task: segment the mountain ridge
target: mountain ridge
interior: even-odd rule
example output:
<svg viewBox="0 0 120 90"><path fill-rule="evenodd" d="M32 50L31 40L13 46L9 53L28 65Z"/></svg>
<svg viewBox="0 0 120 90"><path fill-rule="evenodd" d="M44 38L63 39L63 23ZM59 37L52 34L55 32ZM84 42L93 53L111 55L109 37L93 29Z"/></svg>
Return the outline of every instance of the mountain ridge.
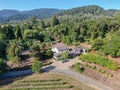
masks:
<svg viewBox="0 0 120 90"><path fill-rule="evenodd" d="M99 16L102 17L100 16L105 17L103 16L108 17L113 17L116 13L120 13L120 10L116 9L110 9L106 10L103 8L99 6L95 5L89 5L87 6L83 6L70 9L64 10L61 9L47 8L36 9L30 10L21 11L17 10L0 10L0 23L3 22L5 22L18 21L26 20L32 17L35 17L39 19L53 17L51 16L55 15L59 16L63 18L68 16L72 16L69 18L74 17L78 17L83 19L84 21L84 17L85 19L87 15L87 18L92 18L90 17L95 18L93 17L98 18Z"/></svg>
<svg viewBox="0 0 120 90"><path fill-rule="evenodd" d="M28 10L22 11L16 10L12 10L8 9L10 10L4 9L5 10L0 10L0 23L5 23L13 21L20 21L28 19L32 17L41 18L47 18L53 16L53 15L58 13L62 10L61 9L47 8L43 8L39 9Z"/></svg>

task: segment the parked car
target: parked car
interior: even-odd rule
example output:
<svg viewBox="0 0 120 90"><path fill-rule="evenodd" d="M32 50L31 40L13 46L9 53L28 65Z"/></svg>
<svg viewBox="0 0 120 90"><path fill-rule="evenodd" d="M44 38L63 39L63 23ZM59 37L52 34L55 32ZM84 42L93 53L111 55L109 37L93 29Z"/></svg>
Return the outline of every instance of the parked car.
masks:
<svg viewBox="0 0 120 90"><path fill-rule="evenodd" d="M70 60L62 60L62 63L68 62Z"/></svg>

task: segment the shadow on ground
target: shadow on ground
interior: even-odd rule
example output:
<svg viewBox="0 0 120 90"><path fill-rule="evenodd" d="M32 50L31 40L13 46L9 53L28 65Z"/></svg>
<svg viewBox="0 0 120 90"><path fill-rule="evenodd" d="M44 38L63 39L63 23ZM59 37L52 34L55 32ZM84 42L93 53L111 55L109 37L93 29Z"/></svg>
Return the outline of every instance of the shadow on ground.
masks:
<svg viewBox="0 0 120 90"><path fill-rule="evenodd" d="M48 66L42 69L41 70L42 73L51 71L52 70L56 68L55 66Z"/></svg>

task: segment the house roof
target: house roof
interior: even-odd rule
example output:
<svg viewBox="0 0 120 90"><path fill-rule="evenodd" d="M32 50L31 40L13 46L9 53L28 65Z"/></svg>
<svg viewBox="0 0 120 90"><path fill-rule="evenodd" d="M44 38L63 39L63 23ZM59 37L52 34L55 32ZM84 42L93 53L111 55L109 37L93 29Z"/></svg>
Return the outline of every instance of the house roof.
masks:
<svg viewBox="0 0 120 90"><path fill-rule="evenodd" d="M58 50L62 50L70 48L68 46L62 43L58 43L54 45L53 48L57 48Z"/></svg>
<svg viewBox="0 0 120 90"><path fill-rule="evenodd" d="M79 47L79 48L89 50L87 49L91 49L91 46L89 45L81 44Z"/></svg>
<svg viewBox="0 0 120 90"><path fill-rule="evenodd" d="M62 54L58 53L54 53L54 56L58 57L59 56Z"/></svg>

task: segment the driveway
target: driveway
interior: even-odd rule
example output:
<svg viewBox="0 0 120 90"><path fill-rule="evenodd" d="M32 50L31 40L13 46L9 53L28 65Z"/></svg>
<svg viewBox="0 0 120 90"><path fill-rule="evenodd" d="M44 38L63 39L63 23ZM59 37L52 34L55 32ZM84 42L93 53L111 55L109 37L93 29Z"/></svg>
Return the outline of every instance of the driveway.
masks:
<svg viewBox="0 0 120 90"><path fill-rule="evenodd" d="M76 72L69 69L70 66L78 62L83 63L79 60L77 59L79 58L74 58L76 59L73 59L68 62L63 63L60 61L54 61L53 64L49 65L50 66L45 66L43 69L46 71L54 72L57 73L64 74L68 76L70 76L85 84L86 85L90 86L94 88L96 89L94 90L114 90L109 87L103 84L98 81L92 79L81 74Z"/></svg>
<svg viewBox="0 0 120 90"><path fill-rule="evenodd" d="M69 62L62 63L62 61L59 61L53 60L53 63L51 65L59 69L70 69L68 68L77 62L83 63L79 60L78 61L78 57L75 58L68 61Z"/></svg>

